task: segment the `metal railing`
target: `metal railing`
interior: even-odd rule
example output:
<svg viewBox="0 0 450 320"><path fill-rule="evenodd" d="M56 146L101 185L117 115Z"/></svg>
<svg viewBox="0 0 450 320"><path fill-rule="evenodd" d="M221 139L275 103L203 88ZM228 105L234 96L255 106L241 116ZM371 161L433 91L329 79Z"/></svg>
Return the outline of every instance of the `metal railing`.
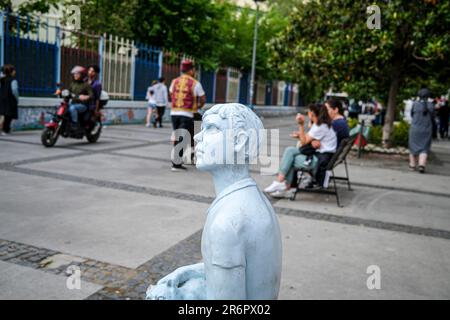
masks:
<svg viewBox="0 0 450 320"><path fill-rule="evenodd" d="M0 12L0 65L12 64L16 67L20 96L51 97L58 82L67 87L71 81L70 71L76 65L87 66L93 64L99 65L101 71L99 76L104 88L113 99L144 100L148 86L155 80L162 76L166 78L166 82L169 86L171 81L180 75L180 66L183 59L194 59L181 53L176 53L171 51L107 34L97 35L63 28L58 19L41 16L20 16L16 14ZM223 67L213 71L203 71L199 65L197 75L204 87L209 103L239 102L249 105L249 75L235 68ZM258 80L255 86L254 103L260 105L295 105L299 98L298 89L286 90L286 82Z"/></svg>

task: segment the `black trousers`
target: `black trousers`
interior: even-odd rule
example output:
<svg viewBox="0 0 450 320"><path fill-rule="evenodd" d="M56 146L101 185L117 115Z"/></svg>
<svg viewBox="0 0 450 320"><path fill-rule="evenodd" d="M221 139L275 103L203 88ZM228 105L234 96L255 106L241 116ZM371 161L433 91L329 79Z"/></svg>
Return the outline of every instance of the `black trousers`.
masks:
<svg viewBox="0 0 450 320"><path fill-rule="evenodd" d="M323 186L326 174L326 169L328 164L332 157L333 157L334 153L321 153L317 152L316 155L318 159L318 169L316 175L316 181L318 182L319 186Z"/></svg>
<svg viewBox="0 0 450 320"><path fill-rule="evenodd" d="M442 139L446 137L448 137L449 129L449 122L448 118L440 118L439 132Z"/></svg>
<svg viewBox="0 0 450 320"><path fill-rule="evenodd" d="M6 115L4 116L3 127L3 132L8 133L10 133L11 129L11 123L13 119L12 117Z"/></svg>
<svg viewBox="0 0 450 320"><path fill-rule="evenodd" d="M172 158L172 163L174 166L181 165L181 160L183 156L183 150L190 141L192 149L194 146L193 136L194 134L194 119L189 117L181 116L171 116L173 130L183 129L187 130L179 134L176 134L176 139L174 142L174 148L181 143L183 144L181 150L179 150L178 154L174 154L175 159ZM187 132L188 132L190 136L187 136Z"/></svg>
<svg viewBox="0 0 450 320"><path fill-rule="evenodd" d="M158 122L161 127L162 125L163 118L165 111L166 107L164 106L157 106L157 117L155 121L157 124Z"/></svg>

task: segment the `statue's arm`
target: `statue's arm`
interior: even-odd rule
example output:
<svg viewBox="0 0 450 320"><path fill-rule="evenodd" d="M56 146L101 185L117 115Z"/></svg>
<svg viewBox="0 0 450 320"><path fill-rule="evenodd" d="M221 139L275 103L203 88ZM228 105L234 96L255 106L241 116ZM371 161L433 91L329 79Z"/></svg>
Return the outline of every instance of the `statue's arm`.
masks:
<svg viewBox="0 0 450 320"><path fill-rule="evenodd" d="M207 299L220 300L246 300L246 254L243 236L239 229L240 221L235 219L222 221L218 220L211 228L211 238L209 242L211 255L210 260L211 265L207 268L206 287Z"/></svg>
<svg viewBox="0 0 450 320"><path fill-rule="evenodd" d="M193 278L204 278L204 263L199 263L197 264L189 265L181 267L177 269L160 280L158 281L158 285L166 283L170 287L174 286L175 287Z"/></svg>

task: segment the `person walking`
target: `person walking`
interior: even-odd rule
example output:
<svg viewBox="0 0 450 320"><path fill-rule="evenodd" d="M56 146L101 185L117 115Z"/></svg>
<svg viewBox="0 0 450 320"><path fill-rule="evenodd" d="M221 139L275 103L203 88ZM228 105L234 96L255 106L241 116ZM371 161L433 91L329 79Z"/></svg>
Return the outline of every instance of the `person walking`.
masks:
<svg viewBox="0 0 450 320"><path fill-rule="evenodd" d="M444 96L442 96L439 102L438 116L439 118L439 131L441 139L444 139L449 137L448 132L449 134L449 127L450 109L448 101L446 100Z"/></svg>
<svg viewBox="0 0 450 320"><path fill-rule="evenodd" d="M3 116L3 125L1 135L5 135L10 134L11 130L11 124L13 120L18 118L18 112L19 92L18 83L15 78L16 74L15 66L8 64L1 68L2 75L0 78L0 116Z"/></svg>
<svg viewBox="0 0 450 320"><path fill-rule="evenodd" d="M156 104L154 88L158 81L154 80L151 85L149 88L148 86L146 98L148 101L148 107L146 121L146 127L150 127L151 123L152 122L155 129L156 127L156 121L152 121L151 120L152 114L157 111L156 110Z"/></svg>
<svg viewBox="0 0 450 320"><path fill-rule="evenodd" d="M154 91L154 98L156 105L157 112L157 116L155 120L155 125L159 123L159 128L162 128L163 126L162 122L165 111L167 105L169 100L168 97L168 90L165 82L165 78L162 77L158 79L158 83L156 84L152 87Z"/></svg>
<svg viewBox="0 0 450 320"><path fill-rule="evenodd" d="M428 101L429 97L431 96L431 92L427 88L423 88L418 92L419 100L414 102L411 111L411 115L412 121L409 133L409 146L410 156L409 167L412 171L418 169L420 173L424 173L427 161L428 154L431 148L433 132L433 121L434 105ZM418 161L418 167L416 166Z"/></svg>
<svg viewBox="0 0 450 320"><path fill-rule="evenodd" d="M174 146L175 150L179 150L175 147L181 142L186 145L190 139L191 145L191 161L194 157L193 149L194 145L193 135L194 133L194 114L203 107L206 101L206 97L205 92L200 82L195 79L195 68L193 62L189 60L184 60L181 65L181 69L182 75L172 81L169 91L171 95L172 104L171 115L173 129L175 133ZM181 149L178 154L172 153L172 171L186 170L182 163L183 149ZM184 129L185 131L177 138L175 130ZM189 132L190 137L186 136Z"/></svg>

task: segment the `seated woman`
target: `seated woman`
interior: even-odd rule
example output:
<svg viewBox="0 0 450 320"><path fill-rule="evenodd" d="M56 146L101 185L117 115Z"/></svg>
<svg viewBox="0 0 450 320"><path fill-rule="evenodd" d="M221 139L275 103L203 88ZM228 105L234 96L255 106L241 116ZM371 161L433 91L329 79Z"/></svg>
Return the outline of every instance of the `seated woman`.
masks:
<svg viewBox="0 0 450 320"><path fill-rule="evenodd" d="M281 163L277 180L264 190L265 192L275 196L280 196L286 193L290 189L290 185L294 177L296 158L301 156L304 161L306 156L301 151L309 148L304 147L309 145L314 141L321 142L315 152L315 156L318 161L317 168L316 179L321 186L325 178L325 171L319 169L324 167L324 164L328 162L336 151L337 145L337 138L332 126L332 121L328 113L327 106L320 104L312 104L308 106L308 116L312 125L307 134L305 131L305 117L299 113L296 118L299 127L299 131L291 136L298 138L303 148L289 147L285 150Z"/></svg>
<svg viewBox="0 0 450 320"><path fill-rule="evenodd" d="M343 140L349 137L349 129L347 121L344 116L344 110L340 101L334 99L330 99L325 103L326 109L327 107L328 114L332 121L332 127L336 134L337 138L337 146L338 148ZM313 142L312 144L316 149L321 145L317 142Z"/></svg>

